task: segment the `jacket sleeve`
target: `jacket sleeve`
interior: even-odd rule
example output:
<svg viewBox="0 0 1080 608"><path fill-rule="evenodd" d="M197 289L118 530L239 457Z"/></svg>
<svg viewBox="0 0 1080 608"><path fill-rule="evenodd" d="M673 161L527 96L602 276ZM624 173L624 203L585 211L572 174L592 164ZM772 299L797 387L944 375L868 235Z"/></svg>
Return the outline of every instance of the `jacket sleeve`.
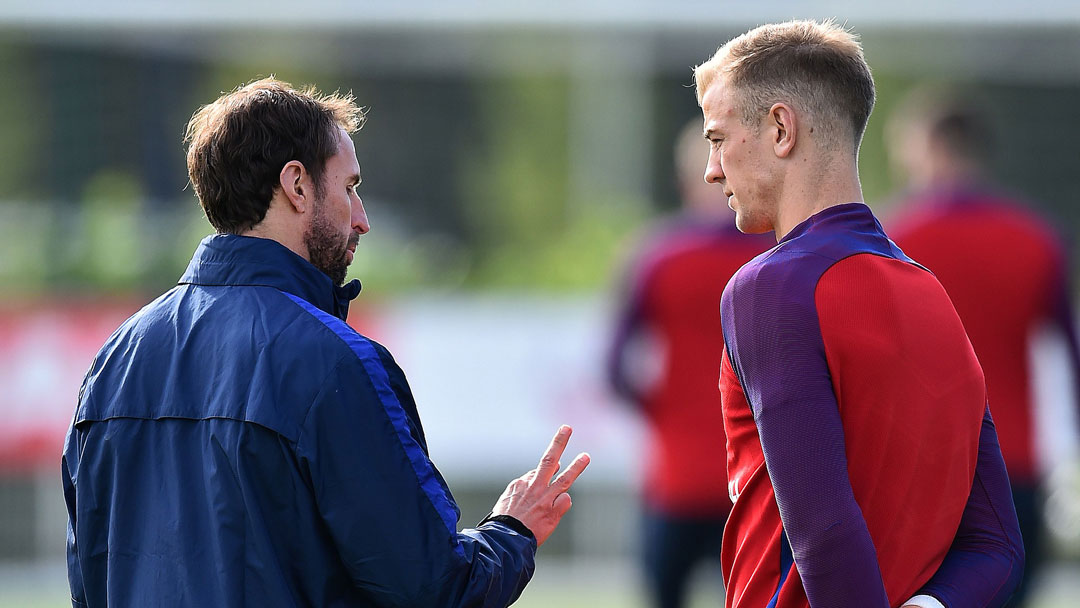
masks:
<svg viewBox="0 0 1080 608"><path fill-rule="evenodd" d="M984 415L980 436L978 457L971 492L953 543L943 562L933 577L918 593L938 599L947 608L994 608L1003 606L1018 586L1023 571L1024 552L1008 478L998 443L995 427L988 408Z"/></svg>
<svg viewBox="0 0 1080 608"><path fill-rule="evenodd" d="M79 417L77 409L65 437L63 454L61 460L61 475L63 492L68 516L66 534L66 556L70 595L73 608L86 608L86 596L83 571L76 534L78 523L78 509L75 484L76 474L79 468L81 451L80 433L76 423ZM83 403L88 380L99 362L95 359L94 363L82 381L78 395L79 405Z"/></svg>
<svg viewBox="0 0 1080 608"><path fill-rule="evenodd" d="M61 461L61 470L63 490L68 514L66 537L66 547L68 575L72 605L76 608L84 607L85 590L83 584L83 574L75 534L77 519L75 489L73 481L74 473L78 466L79 458L76 439L77 431L73 422L66 436L64 454Z"/></svg>
<svg viewBox="0 0 1080 608"><path fill-rule="evenodd" d="M311 484L321 515L357 588L376 606L505 607L516 599L533 573L536 541L499 522L488 522L469 530L457 532L458 509L449 491L427 455L418 421L407 414L390 380L386 362L370 341L360 340L351 345L355 356L344 357L331 372L310 410L297 445L298 457ZM394 377L401 373L391 361Z"/></svg>

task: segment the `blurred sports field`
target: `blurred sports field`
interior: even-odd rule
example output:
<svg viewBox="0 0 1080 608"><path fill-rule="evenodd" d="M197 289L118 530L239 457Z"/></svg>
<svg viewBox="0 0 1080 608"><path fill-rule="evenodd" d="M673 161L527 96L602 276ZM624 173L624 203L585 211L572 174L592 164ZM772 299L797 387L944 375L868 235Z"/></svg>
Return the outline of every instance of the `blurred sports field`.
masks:
<svg viewBox="0 0 1080 608"><path fill-rule="evenodd" d="M645 608L636 562L643 421L607 393L602 367L618 266L635 251L641 229L679 205L671 143L688 118L700 116L689 71L727 38L765 20L836 17L861 32L879 93L859 159L864 195L876 211L887 211L902 185L887 163L884 122L907 88L926 81L964 83L990 107L1006 152L994 161L994 179L1025 195L1065 236L1080 286L1080 174L1075 147L1080 115L1061 109L1080 106L1080 4L1074 0L861 2L731 3L710 15L690 0L520 3L370 2L308 1L302 10L276 2L133 3L125 0L0 3L0 108L0 470L0 608L70 607L63 556L65 511L58 460L79 385L94 352L123 319L176 282L198 241L210 230L188 185L181 136L193 109L242 82L272 74L293 82L352 92L369 111L368 124L355 139L365 178L363 193L373 225L350 271L366 287L353 310L355 326L389 346L410 377L433 456L462 507L462 526L482 518L509 479L529 469L557 425L570 422L576 430L572 449L588 449L595 459L576 489L574 512L549 544L517 608ZM1058 552L1027 608L1080 608L1080 542ZM692 608L724 605L716 571L700 573Z"/></svg>
<svg viewBox="0 0 1080 608"><path fill-rule="evenodd" d="M561 561L541 561L534 578L520 600L514 604L515 608L647 608L633 568L622 562L605 564L589 563L572 563ZM68 606L62 563L31 570L0 567L0 608L52 608ZM1029 608L1076 608L1080 603L1080 564L1054 566L1049 570ZM698 590L689 608L717 608L723 606L722 590L704 570L697 573Z"/></svg>

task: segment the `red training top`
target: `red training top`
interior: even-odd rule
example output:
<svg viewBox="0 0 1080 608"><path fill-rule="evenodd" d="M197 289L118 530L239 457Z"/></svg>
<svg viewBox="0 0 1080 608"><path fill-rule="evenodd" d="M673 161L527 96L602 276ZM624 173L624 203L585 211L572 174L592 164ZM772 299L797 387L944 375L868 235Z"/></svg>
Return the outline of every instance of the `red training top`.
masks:
<svg viewBox="0 0 1080 608"><path fill-rule="evenodd" d="M935 273L954 303L985 373L990 408L998 428L1001 448L1012 483L1032 484L1038 480L1032 377L1028 356L1032 331L1046 324L1057 327L1068 339L1074 376L1078 366L1076 343L1068 297L1065 251L1051 228L1020 204L971 186L930 191L915 196L907 203L913 210L895 222L890 232L899 247Z"/></svg>
<svg viewBox="0 0 1080 608"><path fill-rule="evenodd" d="M896 607L918 593L932 594L950 607L999 606L1012 594L1022 568L1022 547L1006 476L986 404L982 372L963 327L943 288L931 273L908 258L888 239L865 204L846 204L827 208L798 225L774 248L742 267L726 287L721 306L726 347L720 383L728 442L729 487L734 504L725 531L721 558L729 608Z"/></svg>
<svg viewBox="0 0 1080 608"><path fill-rule="evenodd" d="M608 362L609 380L620 395L639 405L648 423L651 437L645 461L645 499L650 507L669 514L688 516L726 514L731 505L727 493L724 454L724 436L718 382L723 343L718 304L725 284L740 266L775 243L770 236L744 235L735 228L732 216L717 224L686 219L671 224L653 238L631 270L629 297L624 302ZM626 354L632 336L644 328L659 340L662 354L658 380L642 392L632 380Z"/></svg>

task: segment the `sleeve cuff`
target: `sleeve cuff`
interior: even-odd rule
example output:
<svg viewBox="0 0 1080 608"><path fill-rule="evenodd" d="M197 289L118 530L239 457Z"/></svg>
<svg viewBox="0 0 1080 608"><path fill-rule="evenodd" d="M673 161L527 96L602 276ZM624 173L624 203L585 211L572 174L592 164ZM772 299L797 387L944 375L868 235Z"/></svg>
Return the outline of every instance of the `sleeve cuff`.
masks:
<svg viewBox="0 0 1080 608"><path fill-rule="evenodd" d="M498 522L503 524L520 534L535 541L535 536L532 531L519 520L509 515L494 515L489 513L478 525L482 525L488 522Z"/></svg>
<svg viewBox="0 0 1080 608"><path fill-rule="evenodd" d="M918 595L913 597L904 603L905 606L913 605L922 608L946 608L938 599L928 595Z"/></svg>

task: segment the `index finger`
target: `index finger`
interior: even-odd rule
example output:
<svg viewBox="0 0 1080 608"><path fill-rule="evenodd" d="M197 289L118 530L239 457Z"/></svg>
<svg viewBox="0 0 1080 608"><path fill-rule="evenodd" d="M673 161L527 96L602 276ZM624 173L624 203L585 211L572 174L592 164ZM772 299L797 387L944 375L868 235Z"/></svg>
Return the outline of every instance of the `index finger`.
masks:
<svg viewBox="0 0 1080 608"><path fill-rule="evenodd" d="M558 430L545 451L536 470L536 479L541 480L544 485L548 484L550 480L559 467L559 461L564 451L573 429L567 425L563 425Z"/></svg>

